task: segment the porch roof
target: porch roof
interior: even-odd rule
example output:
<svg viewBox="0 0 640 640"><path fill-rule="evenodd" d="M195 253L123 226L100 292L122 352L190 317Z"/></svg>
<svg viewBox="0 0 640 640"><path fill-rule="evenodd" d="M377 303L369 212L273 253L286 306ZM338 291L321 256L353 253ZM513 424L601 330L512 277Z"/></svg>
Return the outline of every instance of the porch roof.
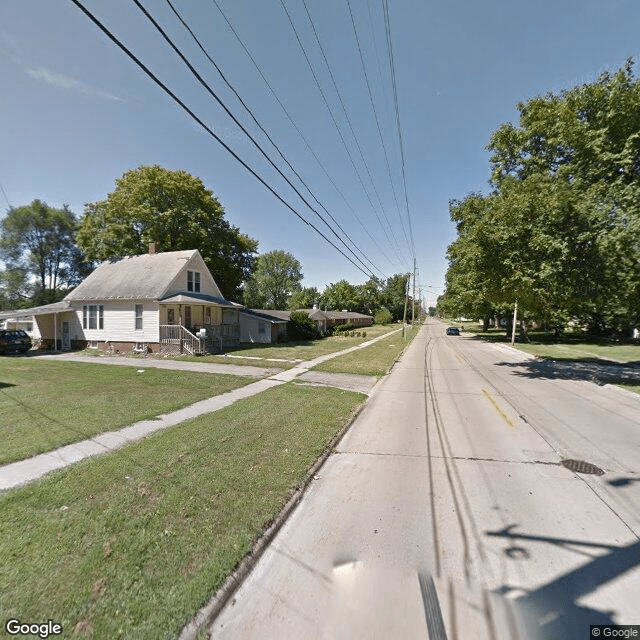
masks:
<svg viewBox="0 0 640 640"><path fill-rule="evenodd" d="M71 307L69 303L63 300L55 303L29 308L10 310L0 312L0 319L17 319L33 317L33 316L70 311Z"/></svg>
<svg viewBox="0 0 640 640"><path fill-rule="evenodd" d="M231 302L221 297L189 292L190 293L182 293L158 300L159 304L183 304L196 305L209 304L227 308L239 309L243 308L242 306Z"/></svg>

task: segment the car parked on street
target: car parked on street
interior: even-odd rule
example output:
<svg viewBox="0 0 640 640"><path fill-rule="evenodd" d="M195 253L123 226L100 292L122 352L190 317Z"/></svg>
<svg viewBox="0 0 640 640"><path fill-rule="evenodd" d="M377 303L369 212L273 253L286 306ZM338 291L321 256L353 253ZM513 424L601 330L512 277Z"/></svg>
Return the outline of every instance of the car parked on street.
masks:
<svg viewBox="0 0 640 640"><path fill-rule="evenodd" d="M29 336L25 331L18 329L12 329L8 330L0 330L0 355L5 355L9 353L25 353L31 348L32 344L31 338Z"/></svg>
<svg viewBox="0 0 640 640"><path fill-rule="evenodd" d="M453 335L458 336L460 335L460 331L459 328L455 327L448 327L446 330L446 335Z"/></svg>

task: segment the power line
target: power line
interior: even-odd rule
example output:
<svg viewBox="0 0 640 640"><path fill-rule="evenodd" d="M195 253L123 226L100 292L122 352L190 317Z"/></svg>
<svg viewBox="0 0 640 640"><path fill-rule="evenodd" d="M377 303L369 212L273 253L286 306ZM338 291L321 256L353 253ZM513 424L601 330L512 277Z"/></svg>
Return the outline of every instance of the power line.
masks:
<svg viewBox="0 0 640 640"><path fill-rule="evenodd" d="M385 159L387 171L398 213L399 218L404 236L409 247L409 240L402 219L395 189L392 177L387 150L382 133L369 80L357 30L354 17L351 6L350 0L346 0L350 16L364 77L370 100Z"/></svg>
<svg viewBox="0 0 640 640"><path fill-rule="evenodd" d="M367 227L363 222L329 173L313 148L298 126L272 86L269 82L262 70L229 19L220 6L217 0L212 0L233 34L258 72L270 92L314 158L325 175L356 219L367 235L385 259L389 262L391 261L380 246Z"/></svg>
<svg viewBox="0 0 640 640"><path fill-rule="evenodd" d="M375 208L354 161L331 108L323 91L313 67L293 21L285 5L283 0L279 1L283 8L291 26L301 50L328 111L353 167L356 174L361 184L369 202L388 241L390 246L393 246L388 234ZM365 166L368 172L376 194L382 208L383 206L378 195L372 178L365 161ZM397 249L393 248L397 253Z"/></svg>
<svg viewBox="0 0 640 640"><path fill-rule="evenodd" d="M336 81L324 49L320 40L318 32L306 2L306 0L302 0L305 10L307 16L326 67L346 120L355 142L357 148L370 180L372 184L374 192L380 205L381 211L391 233L394 242L397 248L400 249L399 245L387 216L385 212L385 208L375 185L372 175L353 126Z"/></svg>
<svg viewBox="0 0 640 640"><path fill-rule="evenodd" d="M361 251L334 217L318 199L300 175L285 156L269 134L257 119L252 111L226 77L218 65L211 57L192 30L180 14L174 7L170 0L166 0L170 8L203 53L216 70L229 89L231 90L252 119L269 141L283 160L300 181L310 195L326 213L350 242L363 256L376 271L382 273L378 267ZM317 215L333 234L365 269L369 268L364 263L325 220L322 216L303 199L312 211ZM302 197L291 183L287 180L291 187ZM287 178L271 163L285 179ZM241 127L245 133L247 132Z"/></svg>
<svg viewBox="0 0 640 640"><path fill-rule="evenodd" d="M3 186L1 182L0 185L0 190L1 190L9 209L12 209L12 206L9 201Z"/></svg>
<svg viewBox="0 0 640 640"><path fill-rule="evenodd" d="M401 157L401 163L405 200L409 231L413 255L415 256L415 248L406 183L405 165L402 132L399 113L396 78L395 71L395 64L391 34L390 19L388 7L388 0L382 0L388 54L392 84L396 121Z"/></svg>
<svg viewBox="0 0 640 640"><path fill-rule="evenodd" d="M260 176L243 160L171 90L156 76L78 0L71 0L85 15L149 77L166 93L195 121L213 138L237 161L298 218L317 233L366 276L371 276L358 265L328 238L312 223L307 220L291 205L281 196Z"/></svg>

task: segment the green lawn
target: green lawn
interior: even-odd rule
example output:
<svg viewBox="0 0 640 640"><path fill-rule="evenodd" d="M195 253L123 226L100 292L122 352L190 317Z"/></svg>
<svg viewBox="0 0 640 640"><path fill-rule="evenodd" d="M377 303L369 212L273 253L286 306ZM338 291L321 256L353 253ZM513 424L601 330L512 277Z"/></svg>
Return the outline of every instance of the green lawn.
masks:
<svg viewBox="0 0 640 640"><path fill-rule="evenodd" d="M336 357L313 368L316 370L338 373L349 373L374 376L383 376L389 371L404 349L418 332L420 325L415 325L408 329L406 339L403 339L401 332L396 333L374 344L345 355Z"/></svg>
<svg viewBox="0 0 640 640"><path fill-rule="evenodd" d="M617 383L618 385L619 386L630 391L640 394L640 385L636 384L626 383Z"/></svg>
<svg viewBox="0 0 640 640"><path fill-rule="evenodd" d="M586 340L583 333L567 333L559 339L555 338L552 333L540 331L531 331L530 336L531 343L524 343L516 342L513 346L532 355L559 360L595 360L600 359L624 362L640 362L640 346L632 343L621 343L593 340ZM483 339L496 342L510 343L510 337L506 336L504 329L490 329L485 333L480 325L470 323L465 325L465 332L474 334Z"/></svg>
<svg viewBox="0 0 640 640"><path fill-rule="evenodd" d="M71 362L50 362L25 358L0 358L0 465L85 439L102 432L126 426L135 422L175 410L197 401L246 385L255 379L244 377L144 368L144 362L128 367Z"/></svg>
<svg viewBox="0 0 640 640"><path fill-rule="evenodd" d="M517 348L533 355L554 359L572 359L589 360L600 359L624 362L640 362L640 346L629 344L603 344L578 342L569 344L516 344Z"/></svg>
<svg viewBox="0 0 640 640"><path fill-rule="evenodd" d="M305 361L313 359L319 356L343 350L362 343L371 339L398 329L398 325L375 325L359 329L360 332L366 332L366 337L352 337L332 336L320 339L301 342L291 342L279 344L263 345L242 345L238 348L227 352L232 355L242 355Z"/></svg>
<svg viewBox="0 0 640 640"><path fill-rule="evenodd" d="M252 545L258 534L276 515L322 451L365 399L364 395L328 388L287 385L263 392L224 409L152 435L106 456L84 460L27 486L0 494L0 585L0 606L5 620L15 617L23 621L55 620L63 625L64 635L99 639L134 638L138 640L172 639L210 597Z"/></svg>

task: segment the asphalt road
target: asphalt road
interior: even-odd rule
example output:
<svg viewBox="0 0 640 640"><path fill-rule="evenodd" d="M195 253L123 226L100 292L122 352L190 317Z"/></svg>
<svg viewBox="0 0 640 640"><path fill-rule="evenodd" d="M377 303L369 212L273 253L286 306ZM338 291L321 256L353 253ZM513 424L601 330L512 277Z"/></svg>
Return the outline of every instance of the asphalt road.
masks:
<svg viewBox="0 0 640 640"><path fill-rule="evenodd" d="M561 640L587 640L591 624L640 624L640 397L587 381L567 379L540 368L528 357L513 350L483 343L468 336L444 336L444 325L433 320L424 327L390 375L377 388L360 415L243 585L208 629L214 638L323 638L545 638ZM563 459L580 461L577 471L562 465Z"/></svg>

